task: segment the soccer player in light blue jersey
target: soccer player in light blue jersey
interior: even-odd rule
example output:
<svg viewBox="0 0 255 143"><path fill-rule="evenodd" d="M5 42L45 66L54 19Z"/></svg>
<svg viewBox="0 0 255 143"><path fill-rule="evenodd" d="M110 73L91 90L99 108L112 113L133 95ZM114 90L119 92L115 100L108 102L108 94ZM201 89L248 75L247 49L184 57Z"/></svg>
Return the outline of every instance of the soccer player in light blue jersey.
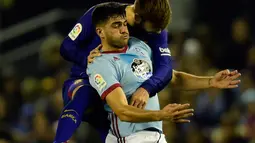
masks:
<svg viewBox="0 0 255 143"><path fill-rule="evenodd" d="M102 43L101 52L102 56L95 59L94 64L89 65L87 71L91 85L95 88L103 100L106 101L105 109L108 113L108 118L111 123L111 128L107 137L106 142L112 143L116 142L125 143L134 143L153 142L166 143L165 139L162 133L162 120L169 120L183 122L189 122L185 118L192 115L193 109L187 109L190 105L171 105L171 104L160 110L157 95L149 98L144 110L133 107L127 104L131 101L131 96L142 83L152 76L153 72L151 57L152 55L150 48L142 41L133 37L129 38L129 34L127 28L124 11L118 10L118 7L109 10L107 6L98 6L93 13L93 21L96 31L100 38ZM182 72L174 71L171 83L174 88L179 88L188 90L197 89L203 89L212 87L217 88L236 88L241 81L236 79L242 75L236 71L223 70L215 74L215 76L211 77L196 76Z"/></svg>
<svg viewBox="0 0 255 143"><path fill-rule="evenodd" d="M162 133L162 120L178 120L181 122L190 121L184 119L193 115L193 109L188 109L189 104L179 105L177 106L170 104L161 110L159 105L158 96L156 95L150 98L144 110L128 105L132 95L141 84L151 77L153 73L152 62L152 52L150 47L142 41L133 37L129 38L129 33L127 27L127 23L125 15L125 11L118 7L110 8L103 5L98 7L94 10L92 18L96 31L100 38L102 43L102 56L97 58L93 63L88 66L87 73L89 77L90 84L95 88L101 97L102 100L106 101L105 109L108 113L108 118L112 124L106 139L106 143L144 143L142 142L152 143L157 142L162 143L166 142L164 135Z"/></svg>

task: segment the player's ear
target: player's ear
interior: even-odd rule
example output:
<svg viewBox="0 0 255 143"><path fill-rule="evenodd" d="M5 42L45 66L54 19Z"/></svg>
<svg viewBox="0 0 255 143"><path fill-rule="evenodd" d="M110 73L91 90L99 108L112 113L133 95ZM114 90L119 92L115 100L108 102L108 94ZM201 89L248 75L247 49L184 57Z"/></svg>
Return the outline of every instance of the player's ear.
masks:
<svg viewBox="0 0 255 143"><path fill-rule="evenodd" d="M136 13L135 16L135 23L141 23L142 20L140 16Z"/></svg>
<svg viewBox="0 0 255 143"><path fill-rule="evenodd" d="M96 28L96 32L100 38L105 37L103 36L103 32L102 28L98 27Z"/></svg>

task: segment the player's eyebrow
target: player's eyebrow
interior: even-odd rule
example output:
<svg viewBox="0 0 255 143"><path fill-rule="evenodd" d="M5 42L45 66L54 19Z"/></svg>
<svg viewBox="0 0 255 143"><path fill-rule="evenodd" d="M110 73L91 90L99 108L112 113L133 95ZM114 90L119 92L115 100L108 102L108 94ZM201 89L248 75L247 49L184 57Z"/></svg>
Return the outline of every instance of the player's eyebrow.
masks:
<svg viewBox="0 0 255 143"><path fill-rule="evenodd" d="M120 21L116 21L111 24L118 24L127 23L127 20L123 21L119 20Z"/></svg>
<svg viewBox="0 0 255 143"><path fill-rule="evenodd" d="M113 24L122 24L122 22L120 21L116 21L116 22L111 23Z"/></svg>

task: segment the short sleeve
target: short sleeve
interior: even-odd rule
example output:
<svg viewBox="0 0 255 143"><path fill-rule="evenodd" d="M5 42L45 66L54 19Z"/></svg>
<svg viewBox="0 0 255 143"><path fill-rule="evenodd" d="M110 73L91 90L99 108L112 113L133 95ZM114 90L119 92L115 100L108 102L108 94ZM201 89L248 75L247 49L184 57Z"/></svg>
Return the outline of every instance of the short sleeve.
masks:
<svg viewBox="0 0 255 143"><path fill-rule="evenodd" d="M98 57L93 63L88 65L87 72L91 86L96 89L99 94L101 97L101 99L105 100L106 96L117 87L120 87L119 78L118 76L116 67L111 63L111 61L101 57Z"/></svg>

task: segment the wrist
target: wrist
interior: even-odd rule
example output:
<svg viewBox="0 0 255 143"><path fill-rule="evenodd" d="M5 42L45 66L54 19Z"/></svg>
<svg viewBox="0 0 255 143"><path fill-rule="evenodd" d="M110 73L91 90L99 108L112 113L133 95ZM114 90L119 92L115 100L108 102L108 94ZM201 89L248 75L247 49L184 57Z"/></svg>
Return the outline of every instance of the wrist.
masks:
<svg viewBox="0 0 255 143"><path fill-rule="evenodd" d="M153 91L151 91L153 87L151 85L147 84L143 84L143 85L139 87L147 91L150 96L150 93Z"/></svg>
<svg viewBox="0 0 255 143"><path fill-rule="evenodd" d="M209 88L214 88L213 81L213 77L209 77L208 82Z"/></svg>
<svg viewBox="0 0 255 143"><path fill-rule="evenodd" d="M156 113L155 118L157 121L161 121L165 119L165 114L163 110L160 110Z"/></svg>

